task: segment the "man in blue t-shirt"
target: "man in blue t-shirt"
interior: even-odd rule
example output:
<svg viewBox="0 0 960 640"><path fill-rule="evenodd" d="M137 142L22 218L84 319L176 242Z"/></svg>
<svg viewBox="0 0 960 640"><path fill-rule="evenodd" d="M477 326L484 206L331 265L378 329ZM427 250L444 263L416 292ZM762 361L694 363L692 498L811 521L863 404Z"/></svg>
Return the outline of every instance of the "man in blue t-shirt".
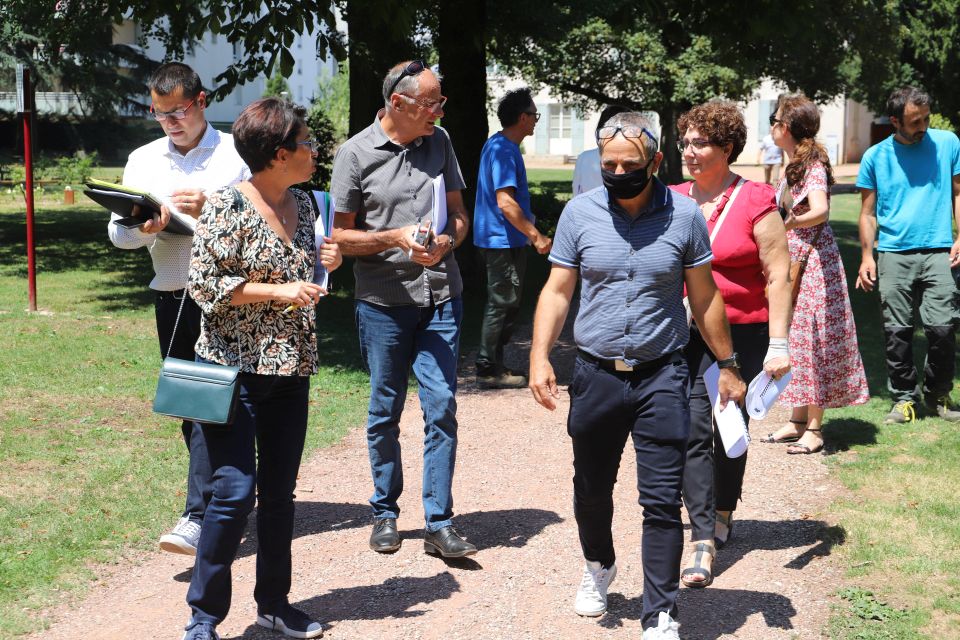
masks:
<svg viewBox="0 0 960 640"><path fill-rule="evenodd" d="M929 413L951 421L960 421L960 415L949 395L953 385L955 344L956 286L951 276L951 268L960 264L960 237L953 239L952 220L960 214L960 139L952 132L930 129L930 96L914 87L895 90L887 102L887 112L896 133L867 150L862 159L857 182L862 198L859 226L862 259L856 286L870 292L879 281L884 323L889 388L895 403L885 422L890 423L912 422L915 417L914 405L920 399L920 387L912 353L915 305L928 341L923 383L923 402ZM873 246L879 225L878 259L874 261Z"/></svg>
<svg viewBox="0 0 960 640"><path fill-rule="evenodd" d="M503 350L510 338L518 315L526 261L526 246L531 243L540 255L548 253L552 245L551 239L537 230L531 207L525 168L519 145L525 137L532 135L539 117L529 87L508 92L498 104L497 114L503 129L489 138L485 144L481 155L474 215L474 241L486 273L487 285L487 300L484 311L480 344L476 361L478 387L483 388L521 388L527 385L526 377L512 372L504 366Z"/></svg>

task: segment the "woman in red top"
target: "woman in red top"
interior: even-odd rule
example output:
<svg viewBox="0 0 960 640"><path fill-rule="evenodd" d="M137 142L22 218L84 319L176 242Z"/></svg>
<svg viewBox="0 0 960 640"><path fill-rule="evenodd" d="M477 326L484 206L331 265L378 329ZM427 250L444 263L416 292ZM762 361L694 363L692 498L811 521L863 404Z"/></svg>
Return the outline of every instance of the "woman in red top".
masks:
<svg viewBox="0 0 960 640"><path fill-rule="evenodd" d="M696 107L679 117L680 148L691 182L671 187L677 192L695 199L704 213L710 233L714 258L712 264L713 276L723 296L743 379L748 382L762 370L777 378L791 369L786 342L790 318L789 254L784 226L775 202L774 191L769 185L744 180L730 170L730 164L738 157L746 142L746 127L741 114L733 103L712 101ZM694 550L691 565L683 571L681 579L688 587L704 587L712 583L712 563L716 549L726 542L732 530L732 515L740 496L747 455L729 459L714 427L712 407L703 380L703 372L717 361L693 324L686 352L692 379L690 402L691 423L683 485L683 498L690 518Z"/></svg>

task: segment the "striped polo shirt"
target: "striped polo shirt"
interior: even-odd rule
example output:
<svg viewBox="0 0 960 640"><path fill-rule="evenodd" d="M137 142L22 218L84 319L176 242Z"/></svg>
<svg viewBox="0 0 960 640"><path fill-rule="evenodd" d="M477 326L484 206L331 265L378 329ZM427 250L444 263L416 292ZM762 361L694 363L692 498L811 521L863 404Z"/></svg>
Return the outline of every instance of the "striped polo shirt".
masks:
<svg viewBox="0 0 960 640"><path fill-rule="evenodd" d="M598 358L623 360L632 367L682 349L690 338L683 303L684 270L710 262L713 258L706 223L700 209L692 199L673 193L654 177L651 204L633 219L610 198L604 186L574 197L565 207L559 222L549 259L554 264L579 270L581 281L580 305L574 328L575 341L580 349Z"/></svg>
<svg viewBox="0 0 960 640"><path fill-rule="evenodd" d="M382 109L372 124L343 144L335 156L331 180L331 192L337 212L356 213L356 229L376 232L412 225L420 219L430 219L433 211L433 180L443 174L446 192L462 190L465 186L449 136L443 128L436 127L432 135L421 137L405 146L394 143L384 132L380 122ZM384 306L416 305L422 307L438 304L461 295L463 286L458 266L452 251L434 266L426 267L412 261L401 248L392 248L376 254L356 257L354 265L356 299ZM443 233L444 229L434 229L436 235Z"/></svg>

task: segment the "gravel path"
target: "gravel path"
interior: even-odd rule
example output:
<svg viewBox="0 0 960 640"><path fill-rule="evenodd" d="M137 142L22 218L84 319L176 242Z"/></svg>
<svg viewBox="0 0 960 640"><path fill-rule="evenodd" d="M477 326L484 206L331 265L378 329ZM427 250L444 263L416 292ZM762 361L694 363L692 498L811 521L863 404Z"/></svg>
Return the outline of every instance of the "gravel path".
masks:
<svg viewBox="0 0 960 640"><path fill-rule="evenodd" d="M422 419L414 392L410 394L402 425L406 480L399 523L404 546L392 556L368 551L370 478L363 430L357 427L337 446L319 451L302 465L299 483L292 602L323 621L328 639L530 639L639 637L642 587L640 548L641 512L636 500L635 468L630 447L626 449L616 490L615 540L618 544L619 573L610 590L608 614L598 619L580 618L571 610L582 567L571 503L571 449L565 430L567 394L553 414L535 404L528 390L480 392L473 385L471 367L465 367L459 399L460 441L454 490L457 527L481 548L475 558L449 562L422 553L420 492ZM820 456L788 456L782 446L755 443L787 416L779 410L773 419L751 425L755 444L751 447L744 496L731 542L718 554L715 583L705 590L681 590L681 634L686 640L820 638L829 614L830 594L840 584L842 569L830 556L832 540L822 514L840 489L828 474ZM156 552L120 558L116 565L99 568L97 581L82 601L62 604L44 613L52 625L38 636L45 640L84 638L180 638L189 613L184 601L193 559ZM229 618L217 629L224 638L280 638L254 625L254 542L248 537L234 566L234 598ZM570 375L573 350L568 332L553 354L559 374ZM519 342L511 357L523 363L529 343Z"/></svg>

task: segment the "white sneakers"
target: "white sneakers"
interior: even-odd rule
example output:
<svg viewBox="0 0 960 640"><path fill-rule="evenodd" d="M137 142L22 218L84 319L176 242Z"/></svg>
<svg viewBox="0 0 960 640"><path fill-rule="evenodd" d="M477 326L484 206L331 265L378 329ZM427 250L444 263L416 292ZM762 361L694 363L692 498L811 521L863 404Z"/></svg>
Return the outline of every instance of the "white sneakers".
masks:
<svg viewBox="0 0 960 640"><path fill-rule="evenodd" d="M667 612L661 611L658 615L658 623L656 627L647 628L643 633L642 640L680 640L679 631L678 633L679 625Z"/></svg>
<svg viewBox="0 0 960 640"><path fill-rule="evenodd" d="M582 616L596 617L602 615L607 609L607 591L610 584L616 576L616 564L604 569L600 562L586 561L583 576L575 599L575 612Z"/></svg>

